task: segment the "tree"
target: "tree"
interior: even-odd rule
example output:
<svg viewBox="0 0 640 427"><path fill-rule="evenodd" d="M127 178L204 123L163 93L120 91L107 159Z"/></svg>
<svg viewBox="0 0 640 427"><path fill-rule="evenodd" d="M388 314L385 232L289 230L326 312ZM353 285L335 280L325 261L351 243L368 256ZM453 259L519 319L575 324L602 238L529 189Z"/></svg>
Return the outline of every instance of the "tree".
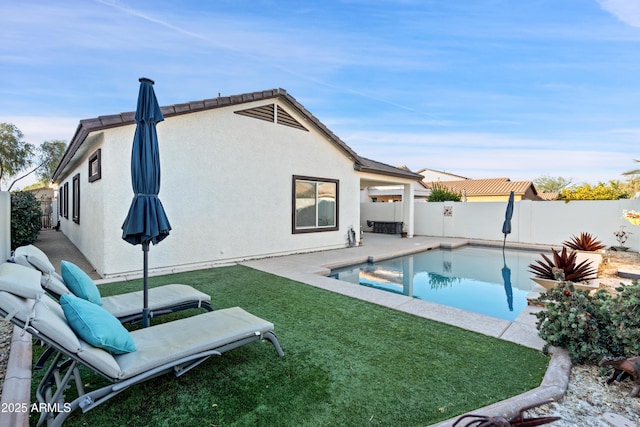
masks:
<svg viewBox="0 0 640 427"><path fill-rule="evenodd" d="M562 177L558 177L554 178L546 175L540 177L533 180L533 182L537 190L540 190L549 193L558 193L562 190L570 186L573 180L571 178L567 179Z"/></svg>
<svg viewBox="0 0 640 427"><path fill-rule="evenodd" d="M36 173L39 180L44 183L48 183L51 179L66 150L67 145L66 141L58 140L44 141L38 149L39 153L38 162L40 165Z"/></svg>
<svg viewBox="0 0 640 427"><path fill-rule="evenodd" d="M572 200L615 200L627 198L630 198L630 194L620 182L616 180L612 180L607 184L600 182L595 186L585 184L579 187L567 188L561 190L559 198L567 201Z"/></svg>
<svg viewBox="0 0 640 427"><path fill-rule="evenodd" d="M460 201L462 197L461 193L449 189L441 184L436 182L431 187L431 192L428 198L428 202L458 201Z"/></svg>
<svg viewBox="0 0 640 427"><path fill-rule="evenodd" d="M32 164L31 158L33 157L34 146L28 143L23 140L24 136L20 130L13 124L4 122L0 124L0 185L10 177L15 175Z"/></svg>
<svg viewBox="0 0 640 427"><path fill-rule="evenodd" d="M627 181L625 184L625 187L630 194L635 194L640 192L640 169L631 170L621 173L625 176L628 176ZM635 162L640 162L640 160L634 159Z"/></svg>
<svg viewBox="0 0 640 427"><path fill-rule="evenodd" d="M624 172L621 174L627 176L630 175L640 175L640 169L633 169L635 170L630 170L626 172ZM640 160L634 159L635 162L640 162Z"/></svg>

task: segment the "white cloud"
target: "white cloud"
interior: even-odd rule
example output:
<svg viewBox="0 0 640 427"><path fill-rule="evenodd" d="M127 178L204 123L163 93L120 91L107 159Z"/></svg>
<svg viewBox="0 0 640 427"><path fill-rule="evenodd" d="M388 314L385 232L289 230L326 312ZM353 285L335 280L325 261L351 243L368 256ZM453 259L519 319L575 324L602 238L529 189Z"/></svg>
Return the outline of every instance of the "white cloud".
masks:
<svg viewBox="0 0 640 427"><path fill-rule="evenodd" d="M640 2L636 0L598 0L598 2L604 10L610 13L623 22L634 27L640 28Z"/></svg>
<svg viewBox="0 0 640 427"><path fill-rule="evenodd" d="M631 154L619 147L602 144L590 144L586 141L582 141L582 150L571 149L577 142L557 138L523 137L486 133L443 132L435 133L395 133L361 132L343 136L344 140L360 155L393 165L405 165L414 170L428 168L445 171L472 178L488 178L507 177L513 180L522 180L531 181L543 175L571 178L575 184L586 183L595 184L601 181L618 180L625 181L621 173L634 167Z"/></svg>
<svg viewBox="0 0 640 427"><path fill-rule="evenodd" d="M79 119L67 117L37 116L3 116L2 121L14 124L24 135L24 140L29 143L38 146L44 141L57 140L65 140L68 144L71 140L79 123Z"/></svg>

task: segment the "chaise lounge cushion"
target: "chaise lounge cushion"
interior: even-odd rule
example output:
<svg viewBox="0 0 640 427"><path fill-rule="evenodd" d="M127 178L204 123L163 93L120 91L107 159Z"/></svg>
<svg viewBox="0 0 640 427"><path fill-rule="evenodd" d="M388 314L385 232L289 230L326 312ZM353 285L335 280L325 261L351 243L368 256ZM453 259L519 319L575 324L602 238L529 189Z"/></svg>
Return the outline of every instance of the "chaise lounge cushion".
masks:
<svg viewBox="0 0 640 427"><path fill-rule="evenodd" d="M122 325L118 319L101 307L94 304L88 301L70 294L61 295L60 304L65 316L71 328L77 335L88 343L96 347L102 348L114 354L122 354L132 352L136 350L135 344L130 334Z"/></svg>
<svg viewBox="0 0 640 427"><path fill-rule="evenodd" d="M63 260L61 263L61 274L65 283L71 292L76 296L98 305L102 305L101 298L98 288L90 277L81 269L74 264Z"/></svg>
<svg viewBox="0 0 640 427"><path fill-rule="evenodd" d="M56 271L55 269L44 252L38 248L32 245L27 245L16 248L14 255L14 261L19 264L27 266L32 266L34 267L44 274L50 274Z"/></svg>
<svg viewBox="0 0 640 427"><path fill-rule="evenodd" d="M5 263L0 266L0 291L5 291L20 297L37 300L43 295L44 291L40 285L40 280L41 274L39 271L16 264L9 263Z"/></svg>

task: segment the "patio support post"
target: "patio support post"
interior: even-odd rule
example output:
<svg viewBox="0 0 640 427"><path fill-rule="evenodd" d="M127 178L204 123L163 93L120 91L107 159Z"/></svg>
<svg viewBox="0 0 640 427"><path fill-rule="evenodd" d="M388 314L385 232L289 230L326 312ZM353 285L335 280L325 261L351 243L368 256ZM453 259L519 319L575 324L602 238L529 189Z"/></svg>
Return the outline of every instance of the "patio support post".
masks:
<svg viewBox="0 0 640 427"><path fill-rule="evenodd" d="M402 201L403 205L403 222L407 229L407 237L412 238L414 235L414 187L412 183L408 184L404 184L403 188L404 188Z"/></svg>

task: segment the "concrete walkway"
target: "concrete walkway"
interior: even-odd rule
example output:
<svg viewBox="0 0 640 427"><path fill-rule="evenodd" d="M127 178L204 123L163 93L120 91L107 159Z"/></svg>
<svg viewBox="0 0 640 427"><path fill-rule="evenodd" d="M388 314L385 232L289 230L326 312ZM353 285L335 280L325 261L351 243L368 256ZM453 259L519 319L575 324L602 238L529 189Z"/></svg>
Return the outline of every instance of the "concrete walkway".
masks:
<svg viewBox="0 0 640 427"><path fill-rule="evenodd" d="M60 272L60 261L65 260L74 263L95 280L101 279L101 277L78 249L62 232L58 232L54 230L41 230L36 241L33 245L37 247L45 253L55 268L57 272Z"/></svg>

